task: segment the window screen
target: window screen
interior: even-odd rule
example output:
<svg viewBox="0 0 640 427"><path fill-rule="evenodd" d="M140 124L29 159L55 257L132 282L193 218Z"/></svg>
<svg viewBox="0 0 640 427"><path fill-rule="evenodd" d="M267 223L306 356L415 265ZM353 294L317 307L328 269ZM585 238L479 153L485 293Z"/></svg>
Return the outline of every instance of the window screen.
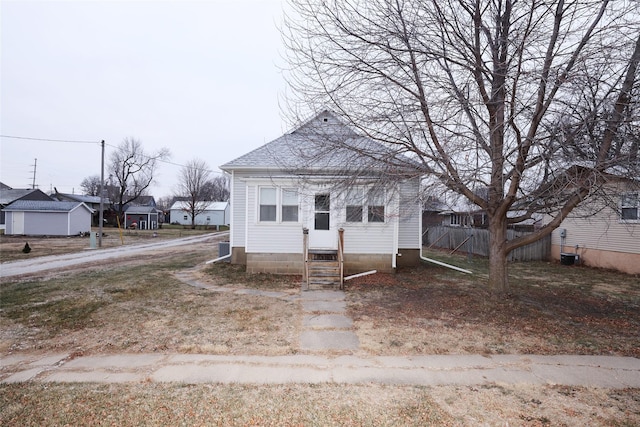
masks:
<svg viewBox="0 0 640 427"><path fill-rule="evenodd" d="M276 221L276 189L274 188L265 187L260 189L260 204L259 221Z"/></svg>
<svg viewBox="0 0 640 427"><path fill-rule="evenodd" d="M346 222L363 222L363 189L359 188L353 188L348 191L346 197Z"/></svg>
<svg viewBox="0 0 640 427"><path fill-rule="evenodd" d="M368 222L384 222L385 211L384 202L384 194L382 190L376 189L372 189L368 194Z"/></svg>
<svg viewBox="0 0 640 427"><path fill-rule="evenodd" d="M298 204L298 194L297 190L293 189L282 189L282 222L297 222L298 220L299 205Z"/></svg>

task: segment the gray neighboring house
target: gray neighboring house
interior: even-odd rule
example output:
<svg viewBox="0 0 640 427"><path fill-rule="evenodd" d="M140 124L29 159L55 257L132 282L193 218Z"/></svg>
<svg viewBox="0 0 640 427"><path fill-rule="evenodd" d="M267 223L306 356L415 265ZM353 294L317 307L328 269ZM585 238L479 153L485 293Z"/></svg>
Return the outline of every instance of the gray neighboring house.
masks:
<svg viewBox="0 0 640 427"><path fill-rule="evenodd" d="M19 200L12 203L3 209L6 217L6 224L5 235L36 235L59 236L71 236L91 231L91 221L93 210L81 202L64 202L51 200L45 201Z"/></svg>
<svg viewBox="0 0 640 427"><path fill-rule="evenodd" d="M159 215L162 212L154 206L149 206L127 205L125 212L125 217L124 228L135 228L143 230L150 229L158 229ZM136 226L133 226L134 222Z"/></svg>
<svg viewBox="0 0 640 427"><path fill-rule="evenodd" d="M54 200L39 189L14 189L0 182L0 229L5 229L5 213L2 209L14 202L20 200L31 200L49 201Z"/></svg>
<svg viewBox="0 0 640 427"><path fill-rule="evenodd" d="M77 194L60 193L56 191L57 192L51 195L52 199L61 201L82 202L94 211L93 218L93 225L98 227L99 223L100 205L101 203L100 196L79 195ZM105 198L102 202L103 206L103 210L108 210L110 205L109 200Z"/></svg>

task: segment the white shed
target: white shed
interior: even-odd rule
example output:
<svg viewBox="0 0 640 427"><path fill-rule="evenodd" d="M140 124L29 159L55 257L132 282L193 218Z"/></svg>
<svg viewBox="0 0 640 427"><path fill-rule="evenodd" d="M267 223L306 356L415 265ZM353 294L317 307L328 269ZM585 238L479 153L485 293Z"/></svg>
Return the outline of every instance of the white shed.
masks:
<svg viewBox="0 0 640 427"><path fill-rule="evenodd" d="M195 218L195 225L203 225L214 226L229 225L230 220L229 213L229 202L219 202L201 201L196 203L198 212ZM184 201L177 201L170 207L170 222L182 225L191 225L191 210L188 202Z"/></svg>
<svg viewBox="0 0 640 427"><path fill-rule="evenodd" d="M33 200L18 200L4 208L6 223L5 235L36 235L59 236L70 236L91 231L91 222L93 210L81 202L70 202Z"/></svg>

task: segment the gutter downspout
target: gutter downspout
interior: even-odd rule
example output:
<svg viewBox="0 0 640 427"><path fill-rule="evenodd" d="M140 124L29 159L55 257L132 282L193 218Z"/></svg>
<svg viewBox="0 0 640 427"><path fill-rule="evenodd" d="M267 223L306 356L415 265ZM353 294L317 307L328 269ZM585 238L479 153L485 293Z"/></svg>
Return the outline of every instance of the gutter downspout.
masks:
<svg viewBox="0 0 640 427"><path fill-rule="evenodd" d="M209 264L217 262L231 257L231 253L230 253L226 255L212 260L206 261L205 264Z"/></svg>
<svg viewBox="0 0 640 427"><path fill-rule="evenodd" d="M419 231L420 235L420 259L441 266L455 270L464 273L469 274L473 274L472 271L460 268L440 261L435 260L430 258L424 257L422 253L423 249L422 234L421 230L421 226ZM420 222L419 220L420 224L421 225L421 221Z"/></svg>

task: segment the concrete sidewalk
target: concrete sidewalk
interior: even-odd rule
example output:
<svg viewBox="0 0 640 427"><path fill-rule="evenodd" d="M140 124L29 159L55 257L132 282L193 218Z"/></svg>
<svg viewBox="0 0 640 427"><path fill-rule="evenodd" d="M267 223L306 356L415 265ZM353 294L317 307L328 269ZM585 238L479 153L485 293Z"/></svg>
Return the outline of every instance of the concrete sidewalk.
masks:
<svg viewBox="0 0 640 427"><path fill-rule="evenodd" d="M65 353L45 355L12 355L0 359L0 383L11 383L28 381L51 382L162 382L272 384L295 383L343 383L347 384L370 383L431 386L442 385L524 384L586 386L608 388L640 388L640 359L627 357L594 356L482 355L440 355L399 357L391 356L324 356L327 352L356 351L359 347L358 337L353 330L353 321L347 316L344 291L311 291L298 294L250 289L227 289L197 281L188 270L175 275L186 284L219 292L230 292L299 301L303 322L300 340L300 350L307 354L284 356L229 356L186 354L132 354L80 356Z"/></svg>
<svg viewBox="0 0 640 427"><path fill-rule="evenodd" d="M28 381L49 382L143 382L221 383L270 384L297 383L345 383L349 384L368 383L433 386L440 385L477 385L493 383L584 386L608 388L640 388L640 359L628 357L595 356L481 355L445 355L398 357L356 357L352 356L326 357L307 355L275 356L223 356L188 354L128 354L72 357L68 353L42 356L20 355L4 357L1 362L0 383L11 383Z"/></svg>

